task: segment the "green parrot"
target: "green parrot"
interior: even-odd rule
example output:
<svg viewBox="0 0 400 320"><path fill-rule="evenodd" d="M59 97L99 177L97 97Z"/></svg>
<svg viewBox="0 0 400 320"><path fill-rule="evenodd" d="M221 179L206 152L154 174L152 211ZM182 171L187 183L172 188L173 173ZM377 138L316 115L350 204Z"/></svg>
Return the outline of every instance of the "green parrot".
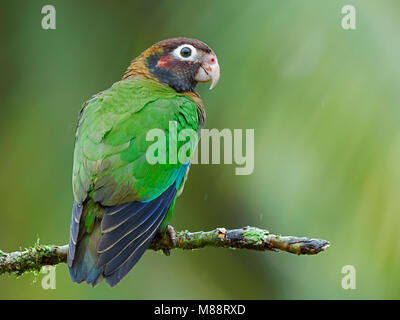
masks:
<svg viewBox="0 0 400 320"><path fill-rule="evenodd" d="M198 40L185 38L173 38L156 43L132 61L121 81L114 83L110 88L95 95L83 105L76 131L73 172L73 187L74 201L70 226L68 266L72 280L79 283L85 280L90 285L95 286L103 279L113 288L136 264L158 232L170 232L173 240L173 233L168 225L176 199L182 191L190 167L190 155L185 163L170 160L168 154L174 152L170 150L172 143L177 151L185 142L168 139L170 121L176 123L177 134L186 129L194 130L199 134L205 123L205 110L200 97L195 90L197 82L211 82L211 90L219 80L220 70L216 55L206 44ZM147 140L147 133L153 129L161 129L167 137L166 150L166 162L150 163L145 153L153 142Z"/></svg>

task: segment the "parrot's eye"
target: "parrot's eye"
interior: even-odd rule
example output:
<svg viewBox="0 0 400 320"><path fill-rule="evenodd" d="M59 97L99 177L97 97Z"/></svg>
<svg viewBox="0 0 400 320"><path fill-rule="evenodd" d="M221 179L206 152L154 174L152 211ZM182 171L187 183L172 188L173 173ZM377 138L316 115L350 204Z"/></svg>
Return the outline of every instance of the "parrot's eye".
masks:
<svg viewBox="0 0 400 320"><path fill-rule="evenodd" d="M172 54L178 59L186 61L186 60L193 61L197 59L198 58L198 54L196 48L190 44L183 44L175 48L175 49Z"/></svg>
<svg viewBox="0 0 400 320"><path fill-rule="evenodd" d="M191 56L192 52L192 50L188 47L183 47L180 52L180 54L183 58L187 58Z"/></svg>

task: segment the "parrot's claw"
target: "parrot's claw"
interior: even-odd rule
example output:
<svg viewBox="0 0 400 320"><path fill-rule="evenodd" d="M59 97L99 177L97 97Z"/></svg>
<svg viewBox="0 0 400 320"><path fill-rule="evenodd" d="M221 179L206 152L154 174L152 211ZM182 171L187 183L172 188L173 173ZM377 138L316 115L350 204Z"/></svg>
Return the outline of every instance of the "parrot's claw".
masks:
<svg viewBox="0 0 400 320"><path fill-rule="evenodd" d="M176 247L177 240L176 235L177 233L174 227L170 225L169 224L164 232L159 232L156 237L163 242L165 241L166 245L169 246L172 244L172 247ZM170 249L168 248L163 248L162 250L163 252L166 256L170 256Z"/></svg>
<svg viewBox="0 0 400 320"><path fill-rule="evenodd" d="M166 231L167 235L168 235L171 242L174 248L175 246L176 248L176 244L177 240L176 237L177 233L174 227L170 225L168 225Z"/></svg>

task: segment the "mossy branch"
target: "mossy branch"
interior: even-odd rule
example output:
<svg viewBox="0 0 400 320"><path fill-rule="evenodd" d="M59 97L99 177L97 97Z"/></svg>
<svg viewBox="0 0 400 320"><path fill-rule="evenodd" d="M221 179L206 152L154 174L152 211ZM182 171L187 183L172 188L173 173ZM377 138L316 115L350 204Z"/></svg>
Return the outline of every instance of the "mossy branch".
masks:
<svg viewBox="0 0 400 320"><path fill-rule="evenodd" d="M286 236L282 236L271 234L266 230L255 227L245 227L240 229L228 230L224 228L218 228L214 230L205 232L201 231L197 232L181 231L176 233L176 240L174 244L169 235L165 234L155 238L149 248L152 250L162 250L167 253L173 249L186 249L191 250L206 247L219 247L256 250L261 251L277 251L279 250L300 255L313 255L325 250L330 245L328 241L320 239L311 239L303 237ZM33 247L25 250L8 253L0 251L0 274L8 273L15 274L19 276L28 271L40 271L42 266L49 265L55 265L61 263L65 263L67 259L68 245L61 246L51 245L42 245L38 243Z"/></svg>

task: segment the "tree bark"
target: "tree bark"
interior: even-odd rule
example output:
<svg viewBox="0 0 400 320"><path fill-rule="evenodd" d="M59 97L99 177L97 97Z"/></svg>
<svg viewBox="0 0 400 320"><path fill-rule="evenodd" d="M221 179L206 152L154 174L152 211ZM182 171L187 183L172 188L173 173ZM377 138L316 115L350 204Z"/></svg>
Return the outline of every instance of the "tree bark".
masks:
<svg viewBox="0 0 400 320"><path fill-rule="evenodd" d="M266 230L250 226L239 229L228 230L224 228L218 228L214 230L205 232L201 231L197 232L193 232L185 231L177 232L174 239L166 233L155 238L148 249L157 251L162 249L168 256L170 250L177 249L192 250L207 247L220 247L236 249L246 249L262 251L283 251L299 255L312 255L317 254L329 247L330 243L325 240L291 236L283 236L271 234ZM43 266L50 265L55 265L66 262L68 251L68 245L61 246L51 245L42 245L38 243L35 246L22 251L7 253L0 250L0 274L9 273L19 276L26 272L31 271L39 272Z"/></svg>

